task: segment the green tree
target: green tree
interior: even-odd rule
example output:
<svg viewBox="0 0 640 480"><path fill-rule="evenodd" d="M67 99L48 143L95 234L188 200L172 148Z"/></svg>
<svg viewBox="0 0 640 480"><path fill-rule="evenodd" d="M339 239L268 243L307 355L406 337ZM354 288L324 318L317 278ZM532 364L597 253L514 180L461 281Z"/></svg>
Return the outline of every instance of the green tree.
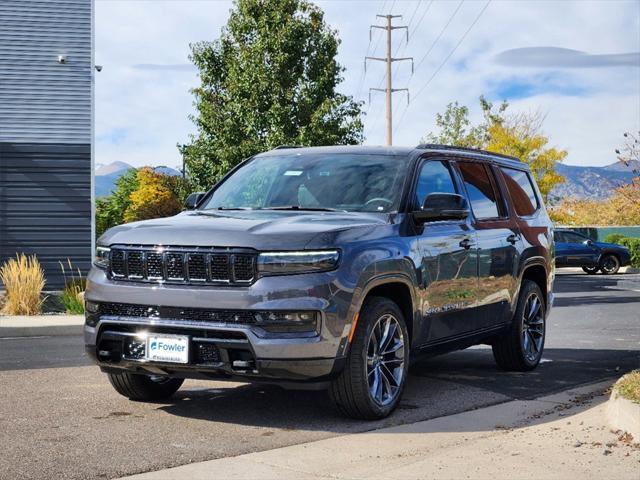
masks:
<svg viewBox="0 0 640 480"><path fill-rule="evenodd" d="M212 42L200 42L192 45L191 59L199 69L201 85L193 90L197 115L191 117L198 130L188 144L180 147L185 158L188 175L200 189L207 189L240 161L258 152L284 144L309 145L356 144L363 140L361 104L336 91L344 70L335 59L340 42L336 32L325 23L322 9L304 0L236 0L230 18L219 39Z"/></svg>
<svg viewBox="0 0 640 480"><path fill-rule="evenodd" d="M423 140L431 143L483 149L502 154L513 156L528 164L537 183L546 201L553 187L565 181L563 177L555 171L555 165L566 157L567 151L548 146L549 140L542 132L543 119L540 114L532 113L511 114L506 112L509 105L505 102L495 105L482 96L479 100L483 118L477 125L473 125L469 119L469 109L455 102L448 104L444 114L436 114L437 133L429 132Z"/></svg>
<svg viewBox="0 0 640 480"><path fill-rule="evenodd" d="M116 188L109 196L96 199L96 237L100 237L106 230L116 225L124 223L124 213L131 204L130 196L134 191L138 189L137 169L131 168L116 181Z"/></svg>
<svg viewBox="0 0 640 480"><path fill-rule="evenodd" d="M191 185L180 176L167 175L155 171L149 167L144 167L139 169L131 168L116 181L116 187L111 195L96 199L96 232L97 238L111 227L128 222L173 215L180 211L186 197L192 190Z"/></svg>

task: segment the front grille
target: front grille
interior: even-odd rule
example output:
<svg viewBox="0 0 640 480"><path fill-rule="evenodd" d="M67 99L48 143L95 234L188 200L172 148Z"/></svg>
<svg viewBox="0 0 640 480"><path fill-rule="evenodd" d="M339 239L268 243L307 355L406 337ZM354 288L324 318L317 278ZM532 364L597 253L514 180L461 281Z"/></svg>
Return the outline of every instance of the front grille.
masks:
<svg viewBox="0 0 640 480"><path fill-rule="evenodd" d="M151 318L158 318L174 320L180 320L212 322L231 324L254 324L256 320L254 312L249 311L221 310L190 308L155 306L115 303L100 303L98 307L98 315L103 316Z"/></svg>
<svg viewBox="0 0 640 480"><path fill-rule="evenodd" d="M249 251L244 251L195 248L170 248L162 249L158 247L115 246L111 248L109 273L113 279L161 283L183 283L240 284L250 284L256 277L256 254Z"/></svg>

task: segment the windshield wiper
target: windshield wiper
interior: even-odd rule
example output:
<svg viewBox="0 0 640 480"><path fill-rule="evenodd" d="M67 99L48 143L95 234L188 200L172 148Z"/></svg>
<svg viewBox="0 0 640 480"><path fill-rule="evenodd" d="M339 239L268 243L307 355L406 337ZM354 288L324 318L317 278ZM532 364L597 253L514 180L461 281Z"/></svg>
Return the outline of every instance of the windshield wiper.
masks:
<svg viewBox="0 0 640 480"><path fill-rule="evenodd" d="M297 205L292 205L288 206L261 207L260 210L284 210L307 211L311 211L332 212L348 212L345 210L337 209L325 207L305 207Z"/></svg>

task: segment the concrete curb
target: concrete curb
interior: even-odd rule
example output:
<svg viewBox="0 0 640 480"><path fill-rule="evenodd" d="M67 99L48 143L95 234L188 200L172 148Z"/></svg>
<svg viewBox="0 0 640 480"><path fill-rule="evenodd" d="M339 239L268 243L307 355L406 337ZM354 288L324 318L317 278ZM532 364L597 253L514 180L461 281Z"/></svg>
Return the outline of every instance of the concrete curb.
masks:
<svg viewBox="0 0 640 480"><path fill-rule="evenodd" d="M614 430L621 430L630 433L636 441L640 441L640 404L631 401L621 396L618 392L616 386L624 377L623 377L613 386L610 397L607 403L606 414L608 423Z"/></svg>
<svg viewBox="0 0 640 480"><path fill-rule="evenodd" d="M339 436L321 440L268 450L184 465L163 470L124 477L128 480L166 480L180 478L188 478L192 480L208 480L215 478L246 480L264 480L268 479L291 480L396 478L457 478L429 472L421 467L420 460L439 449L462 448L472 442L493 437L501 437L507 431L553 419L563 419L572 409L584 403L586 398L600 395L611 385L611 381L604 381L532 400L515 400L479 409L410 424L385 428L368 432ZM447 455L446 462L453 465L463 457L452 458ZM490 478L511 478L498 475ZM489 478L476 474L476 478Z"/></svg>
<svg viewBox="0 0 640 480"><path fill-rule="evenodd" d="M40 316L0 316L0 338L36 336L57 336L80 335L83 333L84 316L80 315L42 315Z"/></svg>

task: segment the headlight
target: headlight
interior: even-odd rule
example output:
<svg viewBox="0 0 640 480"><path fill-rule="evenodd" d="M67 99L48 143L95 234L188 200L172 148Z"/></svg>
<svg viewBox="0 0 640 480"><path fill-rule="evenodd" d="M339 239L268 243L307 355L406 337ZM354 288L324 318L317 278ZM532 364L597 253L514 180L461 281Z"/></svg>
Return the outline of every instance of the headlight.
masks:
<svg viewBox="0 0 640 480"><path fill-rule="evenodd" d="M261 253L258 257L257 265L259 274L266 275L305 273L329 271L337 267L340 255L339 250L328 250L324 251L309 251L287 252L269 252Z"/></svg>
<svg viewBox="0 0 640 480"><path fill-rule="evenodd" d="M96 249L94 265L99 268L104 269L108 269L109 265L110 248L98 246Z"/></svg>

